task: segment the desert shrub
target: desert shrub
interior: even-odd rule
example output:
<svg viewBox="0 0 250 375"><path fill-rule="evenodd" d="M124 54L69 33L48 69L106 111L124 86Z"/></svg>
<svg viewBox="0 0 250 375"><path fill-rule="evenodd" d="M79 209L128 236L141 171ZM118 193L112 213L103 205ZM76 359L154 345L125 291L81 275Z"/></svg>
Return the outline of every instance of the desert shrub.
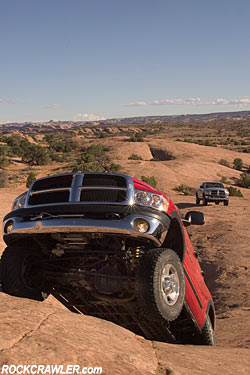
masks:
<svg viewBox="0 0 250 375"><path fill-rule="evenodd" d="M141 180L154 188L156 188L157 184L157 182L154 176L149 177L145 176L141 176Z"/></svg>
<svg viewBox="0 0 250 375"><path fill-rule="evenodd" d="M49 150L57 152L65 153L69 153L78 148L79 147L79 143L68 138L68 135L63 135L67 138L64 139L62 135L54 134L47 134L44 136L44 140L48 143L49 147Z"/></svg>
<svg viewBox="0 0 250 375"><path fill-rule="evenodd" d="M34 172L30 172L27 178L26 183L26 187L29 188L32 183L36 180L36 174Z"/></svg>
<svg viewBox="0 0 250 375"><path fill-rule="evenodd" d="M0 145L0 156L6 156L8 154L9 148L7 145Z"/></svg>
<svg viewBox="0 0 250 375"><path fill-rule="evenodd" d="M80 170L84 171L105 172L117 172L121 169L120 165L112 162L109 157L106 153L107 149L101 144L93 145L83 149L80 157L73 166L73 171Z"/></svg>
<svg viewBox="0 0 250 375"><path fill-rule="evenodd" d="M241 187L246 188L250 188L250 174L246 172L244 172L240 175L240 179L238 181L238 185Z"/></svg>
<svg viewBox="0 0 250 375"><path fill-rule="evenodd" d="M7 187L8 183L8 176L6 172L4 171L0 171L0 188L2 188Z"/></svg>
<svg viewBox="0 0 250 375"><path fill-rule="evenodd" d="M211 142L211 141L207 139L208 140L206 140L203 142L202 143L203 145L208 146L216 147L217 146L215 142Z"/></svg>
<svg viewBox="0 0 250 375"><path fill-rule="evenodd" d="M76 163L73 167L72 172L79 171L99 172L103 172L104 171L101 165L96 164L92 163Z"/></svg>
<svg viewBox="0 0 250 375"><path fill-rule="evenodd" d="M240 190L234 187L230 186L229 188L228 186L229 195L232 196L243 197L243 195Z"/></svg>
<svg viewBox="0 0 250 375"><path fill-rule="evenodd" d="M137 154L134 154L134 153L130 155L128 159L131 160L143 160L141 156Z"/></svg>
<svg viewBox="0 0 250 375"><path fill-rule="evenodd" d="M7 167L10 163L9 159L2 155L2 157L0 154L0 167L2 168Z"/></svg>
<svg viewBox="0 0 250 375"><path fill-rule="evenodd" d="M211 141L212 140L205 139L207 140L203 140L199 139L197 140L190 138L184 138L184 142L191 143L193 143L201 145L210 146L217 147L217 144L216 143Z"/></svg>
<svg viewBox="0 0 250 375"><path fill-rule="evenodd" d="M110 136L110 134L102 132L101 134L100 132L99 138L104 139L105 138L109 138Z"/></svg>
<svg viewBox="0 0 250 375"><path fill-rule="evenodd" d="M39 145L34 144L29 142L27 139L19 137L19 136L14 135L9 137L4 137L4 142L6 142L9 147L8 155L11 156L16 155L21 157L23 162L27 163L31 165L45 165L49 163L50 162L50 158L47 149Z"/></svg>
<svg viewBox="0 0 250 375"><path fill-rule="evenodd" d="M222 166L230 167L230 165L228 161L224 159L220 159L219 164L224 165Z"/></svg>
<svg viewBox="0 0 250 375"><path fill-rule="evenodd" d="M107 156L105 154L106 150L104 146L100 144L96 144L98 145L92 145L88 147L83 149L82 152L80 159L81 162L88 163L95 163L99 164L104 161Z"/></svg>
<svg viewBox="0 0 250 375"><path fill-rule="evenodd" d="M73 141L65 141L67 142L60 140L62 141L58 141L52 142L49 144L50 149L51 149L57 152L67 153L71 152L78 147L78 143Z"/></svg>
<svg viewBox="0 0 250 375"><path fill-rule="evenodd" d="M242 170L243 166L243 162L241 158L235 158L233 162L233 168L237 170Z"/></svg>
<svg viewBox="0 0 250 375"><path fill-rule="evenodd" d="M121 166L122 165L115 163L111 163L111 164L106 166L106 171L108 172L117 173L119 170L120 172Z"/></svg>
<svg viewBox="0 0 250 375"><path fill-rule="evenodd" d="M230 184L230 182L231 181L227 180L226 176L222 176L220 180L220 182L222 182L224 184Z"/></svg>
<svg viewBox="0 0 250 375"><path fill-rule="evenodd" d="M23 149L22 157L22 161L29 164L30 165L46 165L50 163L51 159L50 159L48 151L44 148L38 145L35 145L30 143L29 146Z"/></svg>
<svg viewBox="0 0 250 375"><path fill-rule="evenodd" d="M140 132L140 133L138 132L131 136L129 140L131 141L129 142L144 142L143 134Z"/></svg>
<svg viewBox="0 0 250 375"><path fill-rule="evenodd" d="M192 140L194 139L189 138L184 138L184 142L191 143L195 142Z"/></svg>
<svg viewBox="0 0 250 375"><path fill-rule="evenodd" d="M156 157L154 157L149 160L151 161L160 161L160 159Z"/></svg>
<svg viewBox="0 0 250 375"><path fill-rule="evenodd" d="M193 189L184 184L182 184L174 188L175 191L182 193L185 195L193 195Z"/></svg>
<svg viewBox="0 0 250 375"><path fill-rule="evenodd" d="M64 154L66 153L60 154L52 150L50 150L49 155L50 159L53 161L59 162L63 162L67 160L65 159L68 159L66 155Z"/></svg>

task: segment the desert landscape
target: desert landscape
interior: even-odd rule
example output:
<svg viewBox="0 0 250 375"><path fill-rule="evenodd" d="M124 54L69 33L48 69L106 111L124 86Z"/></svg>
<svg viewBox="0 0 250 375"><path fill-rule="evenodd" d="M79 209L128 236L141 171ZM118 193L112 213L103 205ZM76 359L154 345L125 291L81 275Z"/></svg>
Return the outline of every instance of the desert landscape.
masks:
<svg viewBox="0 0 250 375"><path fill-rule="evenodd" d="M193 244L205 275L205 280L214 298L217 317L216 347L172 345L167 343L148 341L112 323L92 317L75 314L69 311L51 296L44 303L12 297L0 292L1 335L0 342L0 367L6 364L34 363L55 364L69 364L76 363L82 366L103 366L103 374L152 374L156 375L249 374L250 368L250 265L249 254L250 232L250 189L241 187L239 183L242 173L249 173L250 163L249 147L250 141L250 120L229 119L214 123L200 123L192 122L175 124L165 123L146 125L109 126L98 124L69 129L34 129L24 133L18 126L10 130L4 129L1 139L1 146L8 164L0 169L5 175L5 184L0 190L1 221L10 208L14 198L26 190L26 179L32 171L36 177L68 171L77 166L95 168L98 157L102 157L105 151L105 162L102 167L130 175L137 178L154 177L158 190L167 194L176 203L183 214L190 209L204 211L206 222L202 227L193 226L188 229ZM11 143L5 139L14 135L47 150L53 149L50 134L56 139L74 140L73 151L62 160L63 151L54 151L58 157L44 165L32 164L20 154L11 154ZM205 206L195 204L195 190L205 180L222 181L240 191L243 196L232 196L227 207L210 203ZM95 159L87 159L88 147L101 145ZM238 170L234 168L233 161L238 158L242 160L242 168ZM0 244L0 254L5 249L1 231Z"/></svg>

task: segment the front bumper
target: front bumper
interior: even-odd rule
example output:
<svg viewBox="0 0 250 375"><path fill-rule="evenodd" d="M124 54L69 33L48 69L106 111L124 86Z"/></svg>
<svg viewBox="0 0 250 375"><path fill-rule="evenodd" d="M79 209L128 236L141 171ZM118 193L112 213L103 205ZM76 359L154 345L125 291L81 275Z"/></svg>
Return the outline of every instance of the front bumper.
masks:
<svg viewBox="0 0 250 375"><path fill-rule="evenodd" d="M22 217L12 215L5 220L3 229L4 233L4 239L7 244L21 236L24 237L43 234L62 233L79 233L92 234L94 233L106 235L115 235L150 241L152 241L156 246L160 247L164 241L169 227L170 221L169 217L164 214L164 221L154 215L145 215L135 213L133 214L129 214L120 219L114 220L72 217L73 218L62 217L64 218L53 218L30 220L26 220ZM149 226L148 230L144 233L137 231L135 225L135 219L142 219L146 220Z"/></svg>
<svg viewBox="0 0 250 375"><path fill-rule="evenodd" d="M227 196L217 196L205 195L206 200L210 202L223 201L228 201L229 199L229 197Z"/></svg>

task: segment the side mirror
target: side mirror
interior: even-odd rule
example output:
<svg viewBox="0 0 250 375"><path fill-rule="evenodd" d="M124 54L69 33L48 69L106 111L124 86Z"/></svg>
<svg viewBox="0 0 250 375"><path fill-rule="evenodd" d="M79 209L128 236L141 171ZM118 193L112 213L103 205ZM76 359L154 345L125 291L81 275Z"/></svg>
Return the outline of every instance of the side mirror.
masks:
<svg viewBox="0 0 250 375"><path fill-rule="evenodd" d="M203 225L205 222L205 217L203 213L199 211L188 211L186 215L185 216L185 220L184 218L183 223L185 226L194 225Z"/></svg>

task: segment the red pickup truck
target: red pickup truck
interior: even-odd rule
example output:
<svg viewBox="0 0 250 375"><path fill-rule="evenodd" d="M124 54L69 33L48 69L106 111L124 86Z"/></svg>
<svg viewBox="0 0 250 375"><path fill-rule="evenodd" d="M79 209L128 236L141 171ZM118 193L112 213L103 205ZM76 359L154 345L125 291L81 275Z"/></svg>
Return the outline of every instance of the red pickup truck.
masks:
<svg viewBox="0 0 250 375"><path fill-rule="evenodd" d="M189 211L183 219L178 209L167 195L157 191L145 183L126 175L110 173L79 172L50 176L36 180L27 192L16 198L11 212L4 217L4 240L7 246L1 258L0 271L2 291L15 296L42 300L51 294L73 312L87 314L109 320L149 339L170 342L215 345L215 312L212 297L204 281L201 269L192 247L186 228L187 226L204 224L204 215L197 211Z"/></svg>

